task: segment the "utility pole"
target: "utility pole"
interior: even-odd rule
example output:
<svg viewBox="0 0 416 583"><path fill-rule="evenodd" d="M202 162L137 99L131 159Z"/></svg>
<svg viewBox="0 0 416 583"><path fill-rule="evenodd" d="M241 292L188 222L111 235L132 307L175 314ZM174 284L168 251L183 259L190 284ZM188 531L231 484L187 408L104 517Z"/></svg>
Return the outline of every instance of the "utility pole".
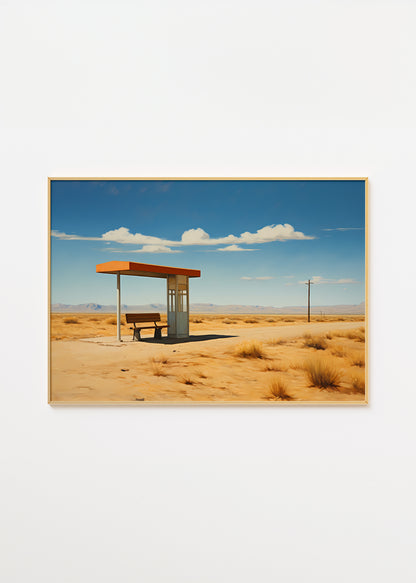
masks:
<svg viewBox="0 0 416 583"><path fill-rule="evenodd" d="M306 284L308 287L308 320L306 321L310 322L310 287L313 282L309 279L307 283Z"/></svg>

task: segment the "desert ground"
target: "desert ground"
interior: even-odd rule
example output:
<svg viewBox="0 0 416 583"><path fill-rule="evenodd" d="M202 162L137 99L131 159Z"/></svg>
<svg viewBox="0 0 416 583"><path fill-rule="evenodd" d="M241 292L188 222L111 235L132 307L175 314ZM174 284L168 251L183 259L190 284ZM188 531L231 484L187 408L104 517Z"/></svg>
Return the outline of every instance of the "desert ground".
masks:
<svg viewBox="0 0 416 583"><path fill-rule="evenodd" d="M51 403L141 403L303 403L366 402L365 373L365 316L312 316L310 324L305 316L191 314L190 319L190 339L176 340L167 338L165 328L162 340L153 340L153 330L142 331L143 341L132 342L132 333L122 316L122 344L116 341L116 317L111 314L55 314L51 314L50 399Z"/></svg>

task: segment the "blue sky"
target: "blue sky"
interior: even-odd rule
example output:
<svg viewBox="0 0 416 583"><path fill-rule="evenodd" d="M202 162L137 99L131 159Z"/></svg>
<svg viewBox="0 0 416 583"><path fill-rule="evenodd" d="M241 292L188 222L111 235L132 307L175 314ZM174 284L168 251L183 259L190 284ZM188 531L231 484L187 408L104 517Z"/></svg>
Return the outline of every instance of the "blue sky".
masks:
<svg viewBox="0 0 416 583"><path fill-rule="evenodd" d="M122 260L200 269L202 278L191 280L189 301L219 304L269 305L277 307L306 304L306 287L303 282L309 278L316 283L311 290L311 305L357 304L365 300L365 181L180 181L65 181L53 180L51 186L51 289L52 303L74 304L91 302L115 305L115 276L95 273L95 264L115 260ZM166 300L165 280L122 276L122 302L128 304L160 303Z"/></svg>

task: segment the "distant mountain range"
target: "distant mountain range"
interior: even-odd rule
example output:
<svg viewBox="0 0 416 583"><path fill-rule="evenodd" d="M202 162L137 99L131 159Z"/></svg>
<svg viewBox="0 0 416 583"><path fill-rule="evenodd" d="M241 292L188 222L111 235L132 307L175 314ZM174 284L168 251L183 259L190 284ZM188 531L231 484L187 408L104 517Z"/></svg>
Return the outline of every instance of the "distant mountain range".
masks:
<svg viewBox="0 0 416 583"><path fill-rule="evenodd" d="M207 303L195 303L190 305L190 312L204 314L301 314L305 314L307 310L306 306L287 306L279 308L271 306L247 305L219 305ZM57 313L116 313L116 305L102 305L94 303L89 303L74 305L56 303L51 305L51 311ZM333 314L346 315L360 315L365 313L365 301L359 304L353 305L311 306L311 314L324 314L329 315ZM122 304L121 309L122 313L131 312L166 312L166 304L159 303L155 304L137 305L130 305Z"/></svg>

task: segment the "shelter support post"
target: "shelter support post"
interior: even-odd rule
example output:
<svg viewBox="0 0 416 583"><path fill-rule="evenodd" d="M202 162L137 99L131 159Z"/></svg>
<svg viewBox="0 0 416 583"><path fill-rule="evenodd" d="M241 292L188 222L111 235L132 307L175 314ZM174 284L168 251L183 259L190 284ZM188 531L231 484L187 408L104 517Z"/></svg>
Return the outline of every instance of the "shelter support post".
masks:
<svg viewBox="0 0 416 583"><path fill-rule="evenodd" d="M120 273L117 273L117 340L121 342L121 302L120 283Z"/></svg>

